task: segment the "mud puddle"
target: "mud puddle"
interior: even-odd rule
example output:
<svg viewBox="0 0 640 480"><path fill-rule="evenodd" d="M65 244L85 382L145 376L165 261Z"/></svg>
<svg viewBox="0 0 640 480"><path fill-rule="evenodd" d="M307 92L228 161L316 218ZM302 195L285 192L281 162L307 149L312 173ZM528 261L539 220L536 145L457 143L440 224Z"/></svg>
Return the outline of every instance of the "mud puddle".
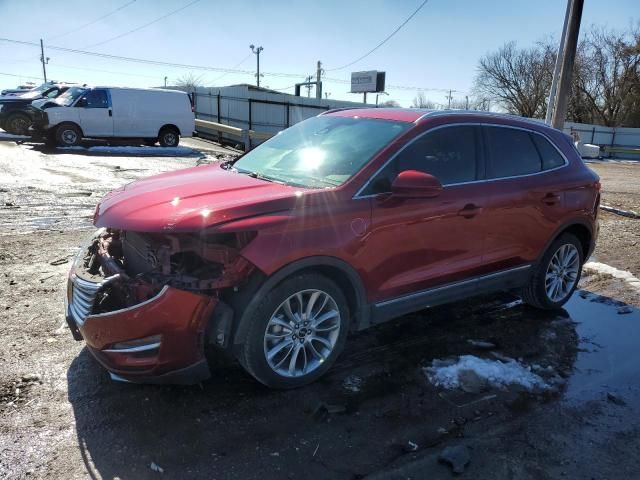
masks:
<svg viewBox="0 0 640 480"><path fill-rule="evenodd" d="M567 402L577 404L606 397L619 399L635 408L640 410L640 355L638 344L640 337L640 310L633 308L611 299L586 292L582 292L570 300L566 307L571 316L577 323L577 331L580 337L580 349L568 387L564 397Z"/></svg>

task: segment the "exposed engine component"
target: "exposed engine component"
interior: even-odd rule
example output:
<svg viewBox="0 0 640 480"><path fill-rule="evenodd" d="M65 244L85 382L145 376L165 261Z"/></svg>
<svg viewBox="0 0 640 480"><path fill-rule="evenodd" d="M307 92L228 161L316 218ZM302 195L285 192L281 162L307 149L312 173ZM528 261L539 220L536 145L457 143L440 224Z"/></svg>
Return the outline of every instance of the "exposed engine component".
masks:
<svg viewBox="0 0 640 480"><path fill-rule="evenodd" d="M254 236L250 234L230 234L202 236L195 234L169 235L123 231L107 229L96 236L86 252L84 259L76 268L76 274L92 281L110 280L97 296L93 313L107 312L134 305L153 297L166 285L181 289L207 293L212 293L216 290L235 286L249 275L254 267L238 253Z"/></svg>

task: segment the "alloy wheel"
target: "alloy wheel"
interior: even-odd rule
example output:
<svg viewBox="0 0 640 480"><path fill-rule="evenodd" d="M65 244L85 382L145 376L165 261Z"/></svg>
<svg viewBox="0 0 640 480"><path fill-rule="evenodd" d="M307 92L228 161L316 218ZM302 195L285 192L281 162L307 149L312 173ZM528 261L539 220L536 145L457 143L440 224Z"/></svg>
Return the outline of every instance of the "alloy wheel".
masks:
<svg viewBox="0 0 640 480"><path fill-rule="evenodd" d="M545 290L549 299L554 302L559 302L565 299L573 289L577 281L578 277L580 262L579 252L575 246L571 244L564 244L555 253L551 259L545 277Z"/></svg>
<svg viewBox="0 0 640 480"><path fill-rule="evenodd" d="M333 351L339 336L341 324L341 317L336 301L326 292L314 289L300 291L292 295L279 305L271 317L266 327L264 339L264 353L269 367L276 373L284 377L300 377L311 373L324 363Z"/></svg>

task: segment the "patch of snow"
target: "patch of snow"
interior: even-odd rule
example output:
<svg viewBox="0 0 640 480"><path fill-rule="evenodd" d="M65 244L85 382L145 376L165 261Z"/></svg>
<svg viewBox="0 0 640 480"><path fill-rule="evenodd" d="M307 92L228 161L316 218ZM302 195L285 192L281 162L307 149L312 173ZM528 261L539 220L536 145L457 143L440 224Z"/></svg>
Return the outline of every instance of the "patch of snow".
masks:
<svg viewBox="0 0 640 480"><path fill-rule="evenodd" d="M449 389L455 389L461 387L460 374L464 375L471 371L490 386L500 388L505 388L511 385L518 385L528 390L543 389L549 387L542 378L520 363L514 360L503 362L495 360L484 359L470 355L463 355L453 363L449 361L434 360L432 366L424 369L428 379L437 386Z"/></svg>
<svg viewBox="0 0 640 480"><path fill-rule="evenodd" d="M29 139L30 137L29 136L21 135L17 135L2 131L0 131L0 139L19 140L25 139Z"/></svg>
<svg viewBox="0 0 640 480"><path fill-rule="evenodd" d="M628 271L621 270L606 264L598 262L588 262L583 266L583 270L588 273L598 273L607 274L613 277L624 281L634 290L640 293L640 280Z"/></svg>

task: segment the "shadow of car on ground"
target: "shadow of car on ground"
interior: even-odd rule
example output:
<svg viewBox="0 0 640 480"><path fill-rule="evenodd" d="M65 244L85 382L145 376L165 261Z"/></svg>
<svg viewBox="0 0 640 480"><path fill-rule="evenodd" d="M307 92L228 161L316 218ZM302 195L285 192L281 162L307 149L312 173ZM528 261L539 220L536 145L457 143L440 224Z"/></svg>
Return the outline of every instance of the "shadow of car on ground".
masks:
<svg viewBox="0 0 640 480"><path fill-rule="evenodd" d="M502 295L477 302L442 307L407 316L351 336L341 359L323 379L305 388L287 391L272 391L258 384L231 360L212 367L212 378L201 385L189 387L136 385L113 383L85 348L68 369L68 395L75 415L78 440L89 475L95 478L155 478L158 473L151 468L158 465L169 478L360 478L384 468L413 451L413 446L431 447L462 434L471 422L486 430L528 410L538 402L555 398L556 394L533 395L525 391L444 391L429 384L422 369L434 359L469 354L489 356L491 352L468 342L472 338L492 343L497 354L552 367L557 374L568 377L575 360L579 338L567 311L540 312L513 301L513 297Z"/></svg>

